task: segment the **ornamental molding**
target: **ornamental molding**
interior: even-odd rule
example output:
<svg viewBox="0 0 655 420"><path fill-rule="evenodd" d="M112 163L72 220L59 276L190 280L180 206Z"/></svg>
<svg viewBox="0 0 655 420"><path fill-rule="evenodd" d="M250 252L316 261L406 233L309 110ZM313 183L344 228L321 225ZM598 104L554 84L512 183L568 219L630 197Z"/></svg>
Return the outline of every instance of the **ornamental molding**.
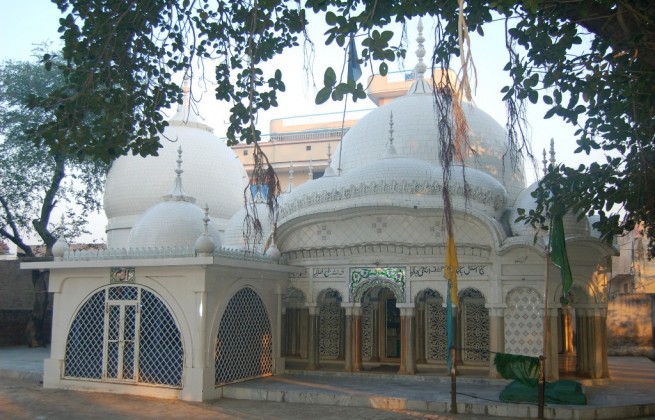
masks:
<svg viewBox="0 0 655 420"><path fill-rule="evenodd" d="M281 254L289 261L311 259L332 258L349 257L361 255L370 255L389 254L420 257L423 256L445 256L445 245L411 245L391 243L370 243L368 244L357 244L349 246L339 247L305 248L306 249L286 250ZM459 257L468 257L479 258L483 260L488 260L491 254L491 247L468 244L457 245L457 252Z"/></svg>
<svg viewBox="0 0 655 420"><path fill-rule="evenodd" d="M377 180L369 183L352 184L347 187L340 187L306 193L297 198L286 200L280 210L280 220L283 220L297 212L301 212L309 207L374 195L393 194L431 196L441 198L443 187L439 181L429 182L394 180ZM464 185L460 183L452 183L449 188L451 196L474 201L480 203L497 211L505 207L507 199L504 191L493 191L482 186L469 184L468 195L465 195Z"/></svg>

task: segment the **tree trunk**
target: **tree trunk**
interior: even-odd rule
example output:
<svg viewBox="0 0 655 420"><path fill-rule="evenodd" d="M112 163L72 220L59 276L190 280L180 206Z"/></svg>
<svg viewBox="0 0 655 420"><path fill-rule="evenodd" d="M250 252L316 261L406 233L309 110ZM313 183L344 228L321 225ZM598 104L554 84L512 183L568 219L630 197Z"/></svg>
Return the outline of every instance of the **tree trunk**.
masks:
<svg viewBox="0 0 655 420"><path fill-rule="evenodd" d="M26 330L27 345L30 347L44 347L48 344L46 339L45 322L49 300L48 287L49 271L32 270L32 281L34 288L33 310L27 325Z"/></svg>

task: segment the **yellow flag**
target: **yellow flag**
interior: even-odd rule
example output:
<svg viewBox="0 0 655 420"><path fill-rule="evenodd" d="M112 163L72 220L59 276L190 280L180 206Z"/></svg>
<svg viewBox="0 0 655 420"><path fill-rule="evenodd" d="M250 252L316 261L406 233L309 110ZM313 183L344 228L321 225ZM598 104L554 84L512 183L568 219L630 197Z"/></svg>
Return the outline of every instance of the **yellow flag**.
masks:
<svg viewBox="0 0 655 420"><path fill-rule="evenodd" d="M445 259L444 278L448 279L452 303L458 306L457 272L459 265L457 255L456 247L453 236L449 234L448 235Z"/></svg>

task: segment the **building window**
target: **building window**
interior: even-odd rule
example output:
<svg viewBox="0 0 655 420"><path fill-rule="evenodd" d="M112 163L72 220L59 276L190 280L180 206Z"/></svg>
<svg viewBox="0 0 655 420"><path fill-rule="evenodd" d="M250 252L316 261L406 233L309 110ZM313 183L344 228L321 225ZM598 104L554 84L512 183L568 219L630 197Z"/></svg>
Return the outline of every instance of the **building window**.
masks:
<svg viewBox="0 0 655 420"><path fill-rule="evenodd" d="M311 151L312 147L311 145L307 145L306 147L306 151Z"/></svg>
<svg viewBox="0 0 655 420"><path fill-rule="evenodd" d="M245 149L243 151L243 156L247 156L248 155L248 151L249 150Z"/></svg>

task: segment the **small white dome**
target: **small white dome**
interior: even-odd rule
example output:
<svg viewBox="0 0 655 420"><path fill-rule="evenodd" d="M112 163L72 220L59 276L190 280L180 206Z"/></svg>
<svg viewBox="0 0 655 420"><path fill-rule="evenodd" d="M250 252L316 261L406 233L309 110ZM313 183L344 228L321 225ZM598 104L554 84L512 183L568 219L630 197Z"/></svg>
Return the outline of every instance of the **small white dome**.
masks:
<svg viewBox="0 0 655 420"><path fill-rule="evenodd" d="M518 209L523 209L527 215L531 209L533 211L536 207L536 199L531 194L537 189L537 183L533 183L528 187L521 191L517 197L508 217L508 221L513 236L534 236L537 230L529 224L526 224L522 221L515 221L520 215L519 214Z"/></svg>
<svg viewBox="0 0 655 420"><path fill-rule="evenodd" d="M270 247L268 249L265 254L267 256L277 263L280 259L281 257L281 253L280 251L275 244L276 243L272 243Z"/></svg>
<svg viewBox="0 0 655 420"><path fill-rule="evenodd" d="M211 254L216 249L216 245L214 241L211 236L203 234L196 240L195 247L196 252L203 254Z"/></svg>
<svg viewBox="0 0 655 420"><path fill-rule="evenodd" d="M129 236L128 245L129 249L144 248L177 247L188 247L193 249L197 240L204 232L204 211L193 203L185 201L164 201L153 206L144 213L132 229ZM216 247L220 247L221 241L219 233L211 223L208 226L208 233L211 237Z"/></svg>
<svg viewBox="0 0 655 420"><path fill-rule="evenodd" d="M536 182L520 192L510 212L508 220L511 230L513 236L535 236L536 229L522 221L516 222L519 215L518 209L524 209L526 216L531 210L535 210L537 205L536 198L531 195L537 189L538 183ZM590 223L585 215L579 220L575 214L566 213L563 218L564 230L566 237L581 236L590 236Z"/></svg>

